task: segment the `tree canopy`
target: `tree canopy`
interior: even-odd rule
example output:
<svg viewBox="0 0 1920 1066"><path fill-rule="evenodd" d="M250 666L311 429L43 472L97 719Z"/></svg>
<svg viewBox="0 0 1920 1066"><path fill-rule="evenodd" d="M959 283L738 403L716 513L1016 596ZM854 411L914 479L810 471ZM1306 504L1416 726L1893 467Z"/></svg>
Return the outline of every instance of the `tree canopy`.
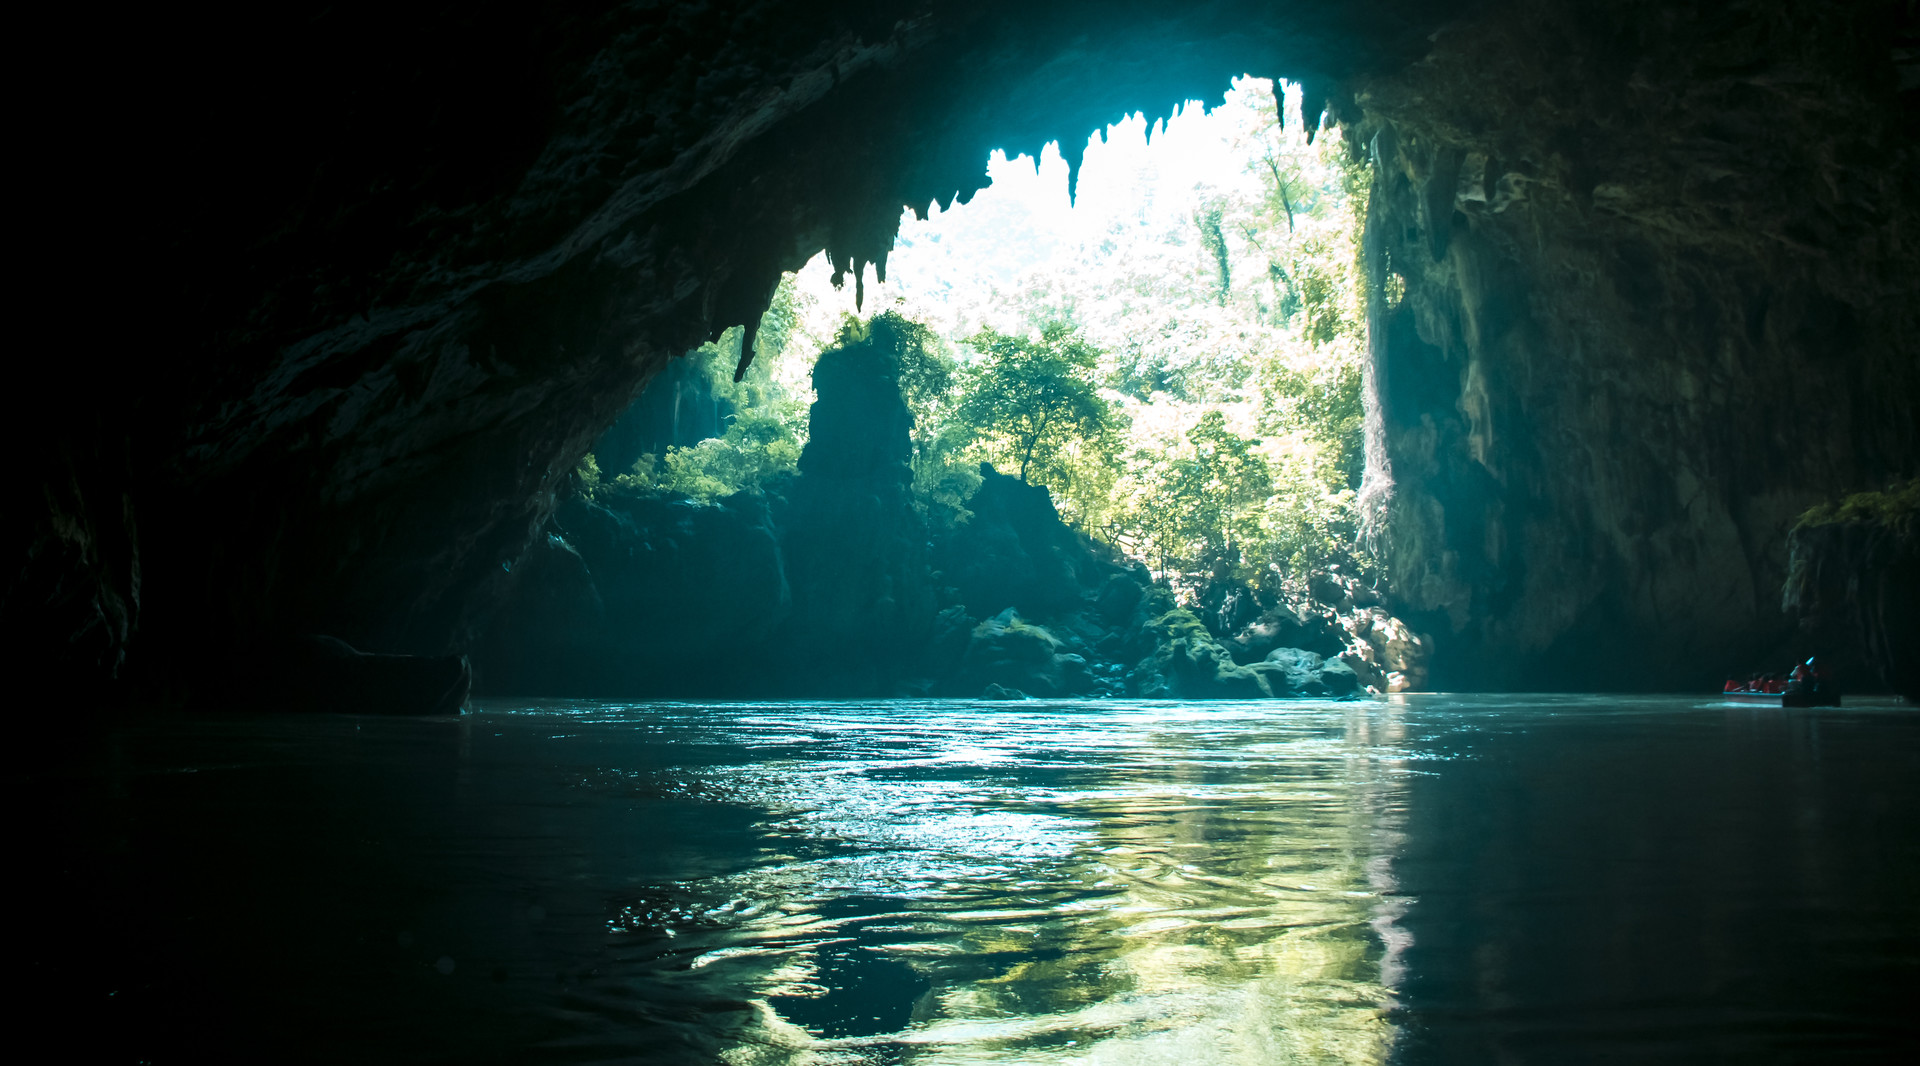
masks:
<svg viewBox="0 0 1920 1066"><path fill-rule="evenodd" d="M1117 422L1112 404L1100 395L1096 380L1100 352L1082 339L1073 324L1057 320L1043 324L1028 336L1013 336L985 327L966 341L980 356L964 370L961 397L954 416L975 433L986 451L1007 456L1025 483L1033 473L1049 485L1073 480L1067 453L1079 446L1098 446Z"/></svg>
<svg viewBox="0 0 1920 1066"><path fill-rule="evenodd" d="M1363 468L1361 387L1367 286L1359 248L1370 174L1332 128L1308 144L1297 91L1245 78L1210 115L1192 107L1162 128L1123 123L1088 142L1078 207L1066 208L1064 164L1050 154L1040 167L995 159L995 184L967 206L903 224L886 283L867 292L890 309L865 320L844 313L821 263L786 278L760 330L759 354L742 384L724 380L739 354L735 332L696 353L713 364L714 387L736 411L723 436L649 457L607 483L624 491L674 490L705 498L758 489L791 472L806 438L810 367L821 351L839 345L870 344L898 362L901 392L913 414L913 485L923 511L946 522L964 522L982 460L1051 491L1063 517L1147 566L1180 596L1221 576L1304 589L1319 570L1367 571L1371 564L1358 541L1357 495ZM1181 167L1202 156L1228 167L1203 174Z"/></svg>

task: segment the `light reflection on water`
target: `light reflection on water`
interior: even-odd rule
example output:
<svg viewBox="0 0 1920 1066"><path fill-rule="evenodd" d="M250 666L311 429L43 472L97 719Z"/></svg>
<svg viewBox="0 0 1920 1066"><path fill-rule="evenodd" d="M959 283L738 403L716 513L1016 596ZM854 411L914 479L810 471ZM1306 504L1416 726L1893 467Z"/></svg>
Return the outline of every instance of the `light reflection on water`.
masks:
<svg viewBox="0 0 1920 1066"><path fill-rule="evenodd" d="M767 844L749 869L671 887L682 906L709 916L700 927L674 930L673 955L741 990L755 1010L724 1058L735 1063L868 1062L1380 1062L1392 1044L1390 980L1408 936L1397 928L1391 857L1404 807L1401 707L1371 702L1330 704L992 706L954 704L644 710L651 717L686 715L714 744L751 754L752 761L690 769L685 786L711 798L764 807ZM602 722L624 713L611 708L581 712Z"/></svg>
<svg viewBox="0 0 1920 1066"><path fill-rule="evenodd" d="M21 972L33 975L20 1017L72 1017L98 1061L508 1063L1403 1063L1885 1060L1888 1047L1920 1047L1910 1008L1920 972L1920 715L1884 701L1810 713L1662 697L1421 697L1341 703L789 703L758 705L493 703L457 720L185 716L129 718L63 756L14 768L4 779L20 822Z"/></svg>

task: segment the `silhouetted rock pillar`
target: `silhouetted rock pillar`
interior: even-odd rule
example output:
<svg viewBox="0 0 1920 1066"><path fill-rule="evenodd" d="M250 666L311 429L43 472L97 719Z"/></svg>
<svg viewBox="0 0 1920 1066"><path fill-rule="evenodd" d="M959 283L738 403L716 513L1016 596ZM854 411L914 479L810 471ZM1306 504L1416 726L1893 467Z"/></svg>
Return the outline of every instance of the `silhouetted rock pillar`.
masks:
<svg viewBox="0 0 1920 1066"><path fill-rule="evenodd" d="M794 608L784 643L798 668L836 689L882 691L888 689L904 660L928 639L936 606L929 575L926 526L911 499L911 415L899 391L898 368L888 337L878 337L823 353L812 375L817 398L811 410L810 434L792 492L786 542Z"/></svg>

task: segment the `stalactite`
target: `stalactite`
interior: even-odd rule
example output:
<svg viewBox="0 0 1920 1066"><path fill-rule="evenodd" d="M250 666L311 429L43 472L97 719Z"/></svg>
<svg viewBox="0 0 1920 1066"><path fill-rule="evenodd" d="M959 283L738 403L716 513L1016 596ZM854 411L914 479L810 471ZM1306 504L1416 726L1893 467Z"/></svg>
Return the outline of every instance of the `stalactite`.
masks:
<svg viewBox="0 0 1920 1066"><path fill-rule="evenodd" d="M1077 183L1081 165L1084 155L1084 147L1074 151L1070 154L1063 151L1063 155L1066 159L1069 171L1068 178L1068 190L1070 207L1077 203Z"/></svg>

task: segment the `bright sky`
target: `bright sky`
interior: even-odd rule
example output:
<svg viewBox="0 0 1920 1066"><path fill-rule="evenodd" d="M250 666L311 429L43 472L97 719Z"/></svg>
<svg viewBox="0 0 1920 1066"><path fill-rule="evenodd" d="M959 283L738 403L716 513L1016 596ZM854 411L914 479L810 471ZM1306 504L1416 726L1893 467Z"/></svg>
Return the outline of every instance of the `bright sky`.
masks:
<svg viewBox="0 0 1920 1066"><path fill-rule="evenodd" d="M950 336L968 334L983 323L1008 332L1020 329L1019 308L1006 296L1021 289L1022 278L1039 272L1070 273L1087 260L1086 247L1108 240L1181 245L1192 239L1192 210L1208 193L1241 190L1257 196L1259 181L1249 168L1256 156L1248 140L1258 121L1255 102L1273 91L1271 81L1242 78L1210 110L1191 100L1167 122L1150 128L1139 114L1091 135L1079 179L1077 203L1069 207L1066 165L1054 143L1045 147L1038 164L1026 154L1010 160L996 150L986 166L993 183L968 203L920 221L907 211L889 261L887 285L878 284L869 266L864 314L894 307ZM799 273L799 290L814 301L806 319L809 332L830 334L841 312L855 312L852 280L836 293L829 281L831 271L822 254ZM1289 126L1298 120L1297 91L1289 93Z"/></svg>

